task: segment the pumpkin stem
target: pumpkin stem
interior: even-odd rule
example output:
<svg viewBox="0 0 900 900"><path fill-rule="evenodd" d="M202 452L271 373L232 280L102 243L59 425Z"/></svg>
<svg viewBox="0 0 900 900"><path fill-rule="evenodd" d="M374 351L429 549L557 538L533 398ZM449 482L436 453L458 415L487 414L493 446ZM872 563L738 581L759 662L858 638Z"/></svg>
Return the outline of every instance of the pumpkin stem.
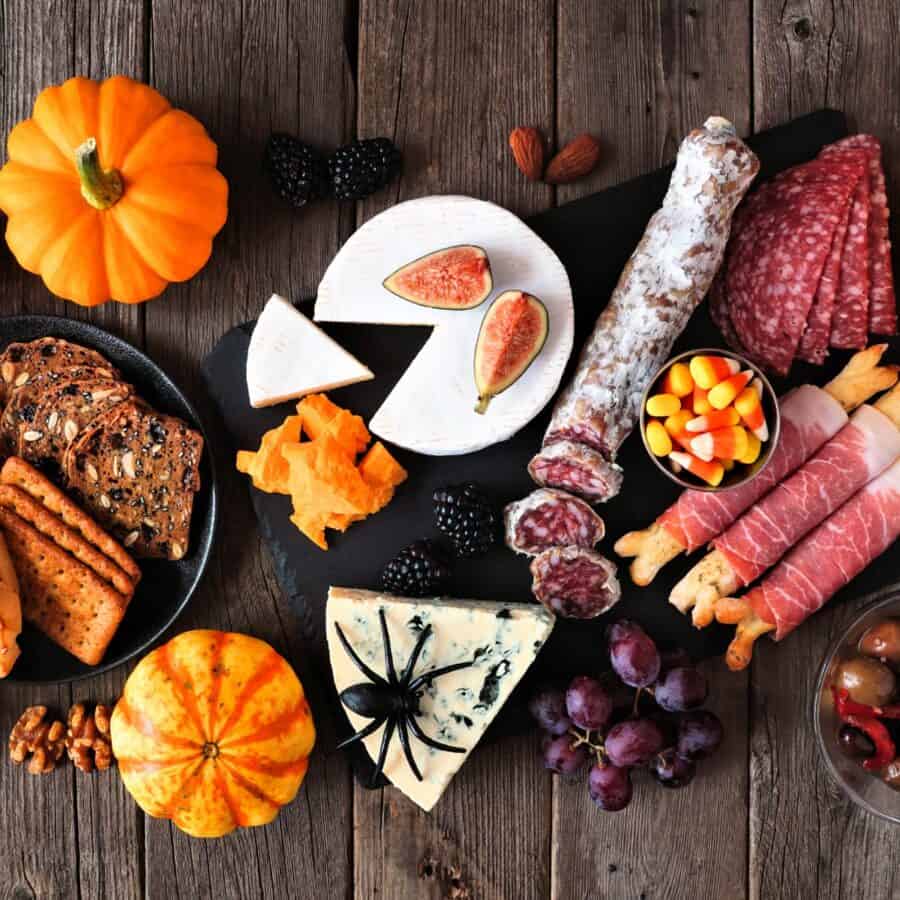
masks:
<svg viewBox="0 0 900 900"><path fill-rule="evenodd" d="M100 166L95 137L90 137L75 150L75 163L81 182L81 194L92 207L102 211L111 207L122 197L124 186L120 171L113 169L103 171Z"/></svg>

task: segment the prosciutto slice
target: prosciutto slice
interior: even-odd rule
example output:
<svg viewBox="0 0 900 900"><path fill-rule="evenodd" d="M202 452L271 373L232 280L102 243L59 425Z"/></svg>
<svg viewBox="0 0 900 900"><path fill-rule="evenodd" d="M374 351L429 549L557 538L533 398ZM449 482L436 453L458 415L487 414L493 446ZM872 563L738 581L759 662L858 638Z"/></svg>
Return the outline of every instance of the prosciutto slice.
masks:
<svg viewBox="0 0 900 900"><path fill-rule="evenodd" d="M685 491L657 520L688 552L693 552L723 532L746 510L805 462L847 423L847 415L839 403L826 391L811 385L802 385L780 399L781 423L781 436L768 464L757 477L738 487L720 492Z"/></svg>
<svg viewBox="0 0 900 900"><path fill-rule="evenodd" d="M713 541L713 546L726 557L741 585L747 585L773 565L800 539L824 520L863 486L890 466L900 455L900 430L885 414L867 404L859 408L845 426L818 453Z"/></svg>
<svg viewBox="0 0 900 900"><path fill-rule="evenodd" d="M773 637L779 641L824 605L831 597L891 546L900 536L900 460L867 485L803 540L778 564L761 584L749 591L746 597L759 617L776 627Z"/></svg>

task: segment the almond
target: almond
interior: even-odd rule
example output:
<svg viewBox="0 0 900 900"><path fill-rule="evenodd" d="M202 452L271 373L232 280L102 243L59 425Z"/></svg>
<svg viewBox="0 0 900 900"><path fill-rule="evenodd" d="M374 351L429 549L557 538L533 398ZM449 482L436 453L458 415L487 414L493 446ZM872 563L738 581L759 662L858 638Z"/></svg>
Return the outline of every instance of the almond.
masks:
<svg viewBox="0 0 900 900"><path fill-rule="evenodd" d="M536 128L530 127L519 127L512 131L509 138L509 144L518 167L527 178L534 181L540 180L543 172L544 158L544 149L542 136Z"/></svg>
<svg viewBox="0 0 900 900"><path fill-rule="evenodd" d="M552 184L559 184L571 182L590 173L596 166L600 157L600 146L598 141L589 134L581 134L566 145L553 157L546 170L545 181Z"/></svg>

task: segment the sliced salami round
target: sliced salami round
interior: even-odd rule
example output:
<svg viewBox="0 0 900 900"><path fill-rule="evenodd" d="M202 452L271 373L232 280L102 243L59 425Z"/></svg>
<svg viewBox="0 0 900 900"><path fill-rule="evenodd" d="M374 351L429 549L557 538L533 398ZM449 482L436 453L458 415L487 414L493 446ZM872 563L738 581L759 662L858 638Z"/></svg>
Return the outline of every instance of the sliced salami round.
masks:
<svg viewBox="0 0 900 900"><path fill-rule="evenodd" d="M522 554L534 556L551 547L571 545L591 549L605 536L604 521L586 502L563 491L550 488L539 488L521 500L507 505L504 511L506 542L511 549Z"/></svg>
<svg viewBox="0 0 900 900"><path fill-rule="evenodd" d="M529 463L528 470L535 482L544 486L560 488L593 502L600 502L619 494L623 476L621 467L607 460L599 451L572 441L558 441L543 448Z"/></svg>
<svg viewBox="0 0 900 900"><path fill-rule="evenodd" d="M617 603L621 595L621 588L617 577L615 564L594 550L572 546L551 548L536 556L530 565L533 578L532 589L535 597L554 613L567 618L587 619L599 616Z"/></svg>

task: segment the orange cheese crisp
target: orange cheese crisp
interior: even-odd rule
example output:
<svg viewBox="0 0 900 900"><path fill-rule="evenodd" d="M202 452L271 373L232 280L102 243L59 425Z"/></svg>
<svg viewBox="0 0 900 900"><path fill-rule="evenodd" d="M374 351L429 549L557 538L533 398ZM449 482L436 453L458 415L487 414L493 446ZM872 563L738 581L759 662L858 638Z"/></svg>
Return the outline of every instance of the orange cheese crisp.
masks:
<svg viewBox="0 0 900 900"><path fill-rule="evenodd" d="M357 463L357 456L365 451L371 437L361 417L335 405L323 394L306 396L297 404L297 415L287 417L282 425L264 434L258 451L238 451L236 463L238 471L251 476L254 487L267 492L290 495L293 506L292 523L310 540L324 550L328 549L326 529L344 531L351 525L379 511L392 499L395 488L407 478L407 473L380 441L374 443Z"/></svg>

